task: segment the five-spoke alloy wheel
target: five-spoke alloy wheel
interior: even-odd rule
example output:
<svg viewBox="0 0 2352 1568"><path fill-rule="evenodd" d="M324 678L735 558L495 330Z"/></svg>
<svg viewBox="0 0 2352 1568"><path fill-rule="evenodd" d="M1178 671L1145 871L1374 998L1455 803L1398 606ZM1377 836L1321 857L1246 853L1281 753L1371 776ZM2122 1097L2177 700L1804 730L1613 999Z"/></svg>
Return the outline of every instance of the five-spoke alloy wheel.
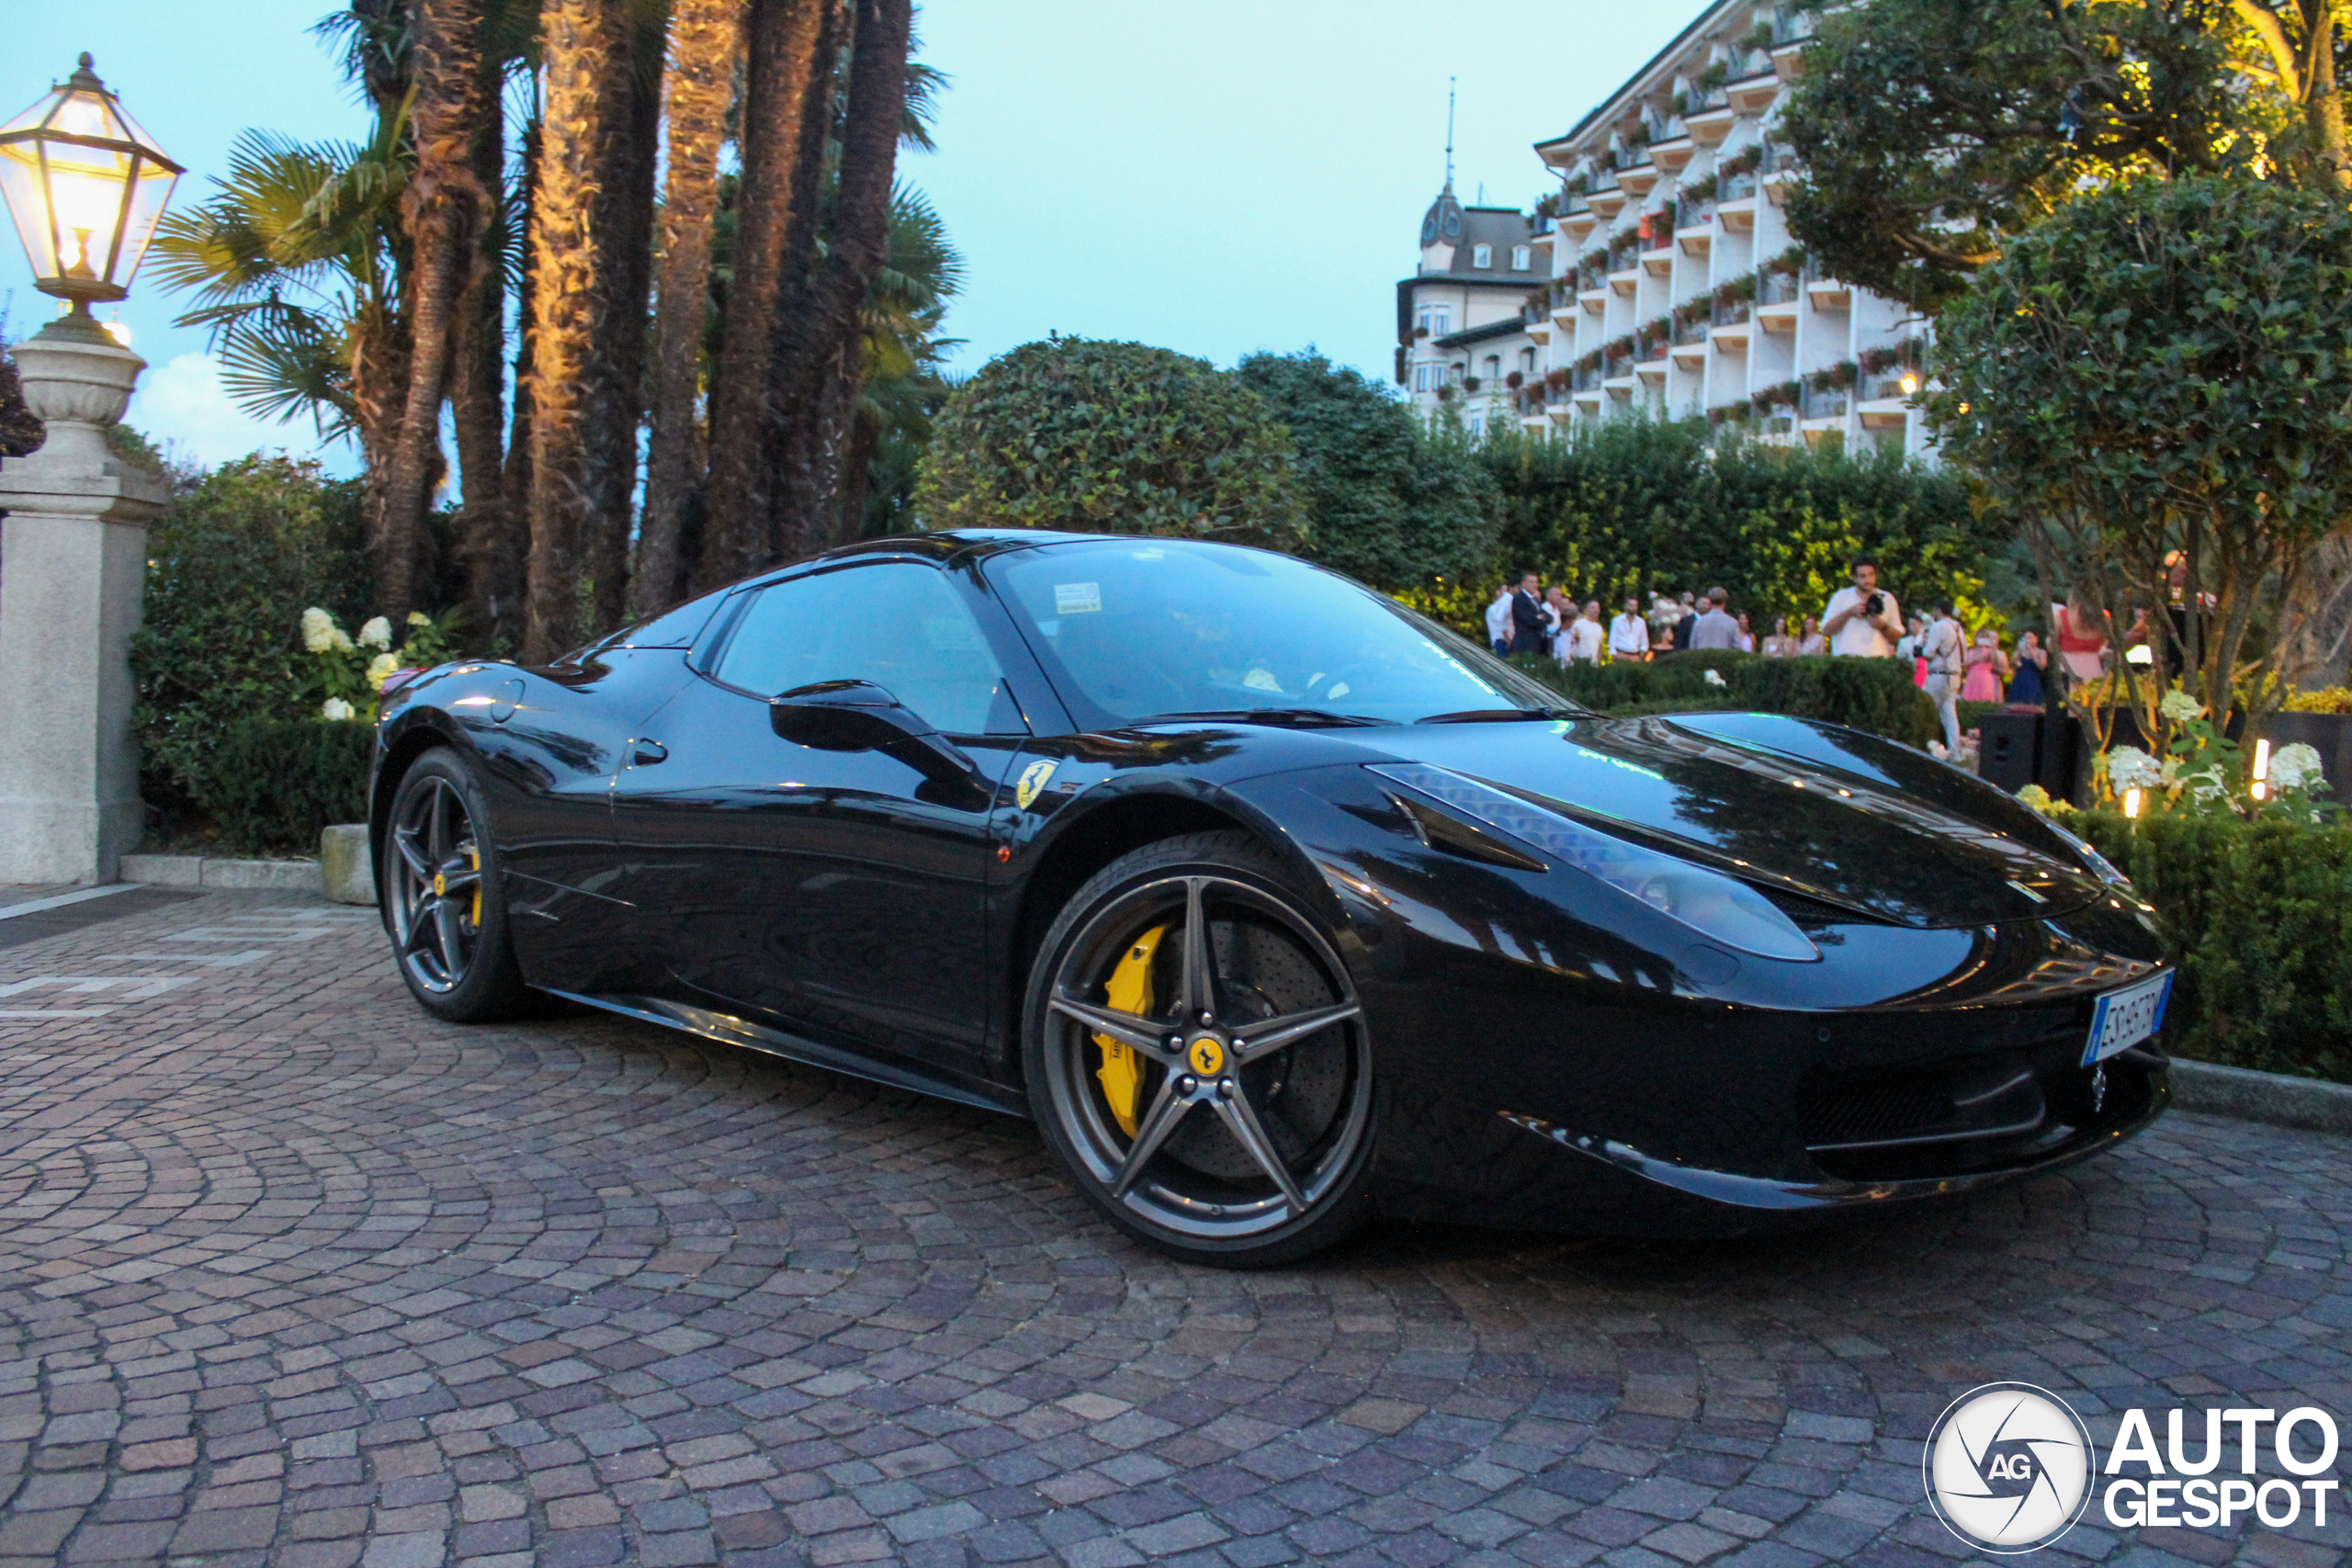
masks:
<svg viewBox="0 0 2352 1568"><path fill-rule="evenodd" d="M1364 1217L1363 1179L1374 1132L1373 1062L1366 1020L1345 964L1319 922L1287 887L1282 865L1242 834L1201 834L1147 847L1105 868L1072 898L1043 944L1031 984L1025 1043L1032 1102L1049 1140L1090 1198L1122 1228L1166 1250L1201 1261L1263 1266L1290 1260L1329 1245Z"/></svg>
<svg viewBox="0 0 2352 1568"><path fill-rule="evenodd" d="M479 794L463 761L447 750L427 752L402 776L390 810L379 871L382 907L402 977L420 1002L443 1018L469 1022L512 1014L527 999L505 931L503 899L497 886Z"/></svg>

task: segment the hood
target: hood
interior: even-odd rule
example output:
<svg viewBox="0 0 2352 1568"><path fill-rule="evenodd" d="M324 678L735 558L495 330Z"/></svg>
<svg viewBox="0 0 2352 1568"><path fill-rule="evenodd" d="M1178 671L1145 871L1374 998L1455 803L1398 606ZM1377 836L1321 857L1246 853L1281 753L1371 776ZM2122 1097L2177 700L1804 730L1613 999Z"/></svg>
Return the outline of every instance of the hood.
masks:
<svg viewBox="0 0 2352 1568"><path fill-rule="evenodd" d="M1387 727L1375 731L1335 732L1363 750L1450 769L1520 793L1593 825L1796 895L1911 927L1965 927L2048 917L2103 898L2109 890L2083 869L2055 833L2002 793L1908 749L1835 727L1767 715L1706 714L1673 717Z"/></svg>

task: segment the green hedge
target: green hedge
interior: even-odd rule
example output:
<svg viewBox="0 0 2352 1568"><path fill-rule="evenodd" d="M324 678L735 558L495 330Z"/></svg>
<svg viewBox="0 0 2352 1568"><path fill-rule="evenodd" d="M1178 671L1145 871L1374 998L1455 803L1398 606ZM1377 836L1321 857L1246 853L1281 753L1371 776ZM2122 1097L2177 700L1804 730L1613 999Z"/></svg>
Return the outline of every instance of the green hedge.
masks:
<svg viewBox="0 0 2352 1568"><path fill-rule="evenodd" d="M256 715L232 720L223 727L204 768L192 777L194 803L208 815L229 844L246 850L318 853L322 829L328 825L367 821L368 773L375 739L373 726L311 717Z"/></svg>
<svg viewBox="0 0 2352 1568"><path fill-rule="evenodd" d="M1513 664L1582 705L1607 713L1721 710L1765 711L1838 723L1920 748L1940 734L1932 705L1915 684L1907 661L1826 657L1776 659L1735 652L1695 651L1670 655L1652 662L1558 665L1548 658L1521 656ZM1720 687L1705 680L1710 669L1724 678Z"/></svg>
<svg viewBox="0 0 2352 1568"><path fill-rule="evenodd" d="M2307 826L2281 819L2159 816L2132 822L2112 813L2085 813L2066 820L2127 873L2165 921L2173 958L2181 967L2169 1015L2176 1049L2188 1056L2248 1068L2352 1082L2352 825Z"/></svg>

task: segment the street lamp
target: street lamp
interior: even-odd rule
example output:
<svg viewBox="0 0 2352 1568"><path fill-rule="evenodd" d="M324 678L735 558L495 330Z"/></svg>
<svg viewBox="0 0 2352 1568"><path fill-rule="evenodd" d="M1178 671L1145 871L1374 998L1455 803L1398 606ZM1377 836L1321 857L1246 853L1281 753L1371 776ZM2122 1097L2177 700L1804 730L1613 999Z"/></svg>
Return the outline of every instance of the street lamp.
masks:
<svg viewBox="0 0 2352 1568"><path fill-rule="evenodd" d="M90 302L124 299L182 168L164 154L92 71L92 56L85 52L72 76L0 130L0 189L28 255L40 291L73 301L74 314L87 317Z"/></svg>
<svg viewBox="0 0 2352 1568"><path fill-rule="evenodd" d="M44 426L40 448L0 465L0 733L10 740L0 751L0 883L110 882L142 832L128 650L143 592L147 527L163 514L168 493L153 477L112 457L107 431L124 413L143 362L91 318L90 304L124 299L181 170L126 115L81 55L79 70L0 130L0 188L41 291L72 302L72 310L12 348L26 405Z"/></svg>

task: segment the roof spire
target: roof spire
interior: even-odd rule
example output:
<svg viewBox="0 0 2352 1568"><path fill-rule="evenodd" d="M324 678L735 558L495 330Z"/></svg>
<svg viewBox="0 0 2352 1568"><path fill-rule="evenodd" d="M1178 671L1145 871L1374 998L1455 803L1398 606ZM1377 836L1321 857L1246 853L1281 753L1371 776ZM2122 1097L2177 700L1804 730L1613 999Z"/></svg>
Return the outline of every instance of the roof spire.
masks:
<svg viewBox="0 0 2352 1568"><path fill-rule="evenodd" d="M1453 148L1456 87L1457 77L1449 76L1448 115L1445 149L1445 188L1450 191L1453 181Z"/></svg>

